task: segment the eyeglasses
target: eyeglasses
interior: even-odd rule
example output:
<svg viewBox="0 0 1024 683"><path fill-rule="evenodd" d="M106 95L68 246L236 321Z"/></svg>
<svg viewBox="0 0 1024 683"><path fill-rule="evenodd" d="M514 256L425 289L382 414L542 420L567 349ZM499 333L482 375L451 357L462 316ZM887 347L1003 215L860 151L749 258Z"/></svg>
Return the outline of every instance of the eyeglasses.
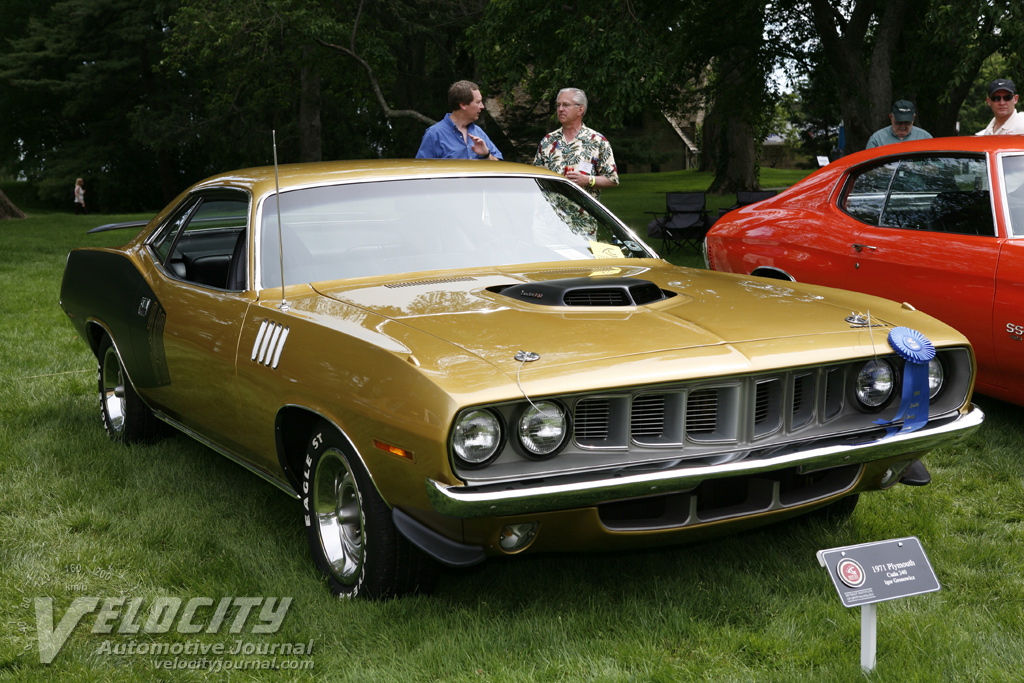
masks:
<svg viewBox="0 0 1024 683"><path fill-rule="evenodd" d="M988 98L993 102L1004 101L1009 102L1013 100L1017 95L1011 95L993 95Z"/></svg>

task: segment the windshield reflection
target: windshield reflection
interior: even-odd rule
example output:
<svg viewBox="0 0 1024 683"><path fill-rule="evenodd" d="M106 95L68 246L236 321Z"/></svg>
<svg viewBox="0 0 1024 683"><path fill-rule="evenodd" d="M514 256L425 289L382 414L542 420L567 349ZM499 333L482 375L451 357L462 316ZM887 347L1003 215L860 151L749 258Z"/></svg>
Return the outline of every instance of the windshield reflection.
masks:
<svg viewBox="0 0 1024 683"><path fill-rule="evenodd" d="M654 256L598 204L563 180L522 177L470 177L466 178L429 178L348 184L292 190L281 194L281 218L283 225L284 267L288 284L455 268L500 266L524 263L591 259L601 257L641 258ZM260 254L262 287L281 286L276 198L271 196L263 203Z"/></svg>

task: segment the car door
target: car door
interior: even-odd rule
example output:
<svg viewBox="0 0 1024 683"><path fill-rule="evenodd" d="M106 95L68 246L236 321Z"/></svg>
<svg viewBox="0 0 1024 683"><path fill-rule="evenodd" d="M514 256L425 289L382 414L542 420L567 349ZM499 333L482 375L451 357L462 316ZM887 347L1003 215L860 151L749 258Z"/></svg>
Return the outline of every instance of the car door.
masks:
<svg viewBox="0 0 1024 683"><path fill-rule="evenodd" d="M995 226L987 161L984 155L958 155L939 153L890 158L888 167L893 172L883 199L874 194L872 201L857 198L855 177L841 200L846 211L857 218L858 228L849 248L856 256L850 288L907 303L948 323L970 338L980 362L995 376L994 354L992 336L992 309L1000 243Z"/></svg>
<svg viewBox="0 0 1024 683"><path fill-rule="evenodd" d="M157 231L147 245L157 262L151 280L155 306L160 306L163 317L162 346L165 370L170 382L150 390L150 397L166 415L204 441L234 451L238 433L238 403L235 362L241 324L256 295L229 281L230 270L238 258L244 258L244 251L238 247L245 242L248 219L249 199L246 192L221 190L191 196L163 227Z"/></svg>
<svg viewBox="0 0 1024 683"><path fill-rule="evenodd" d="M1000 156L1000 182L1005 200L997 213L1004 223L1007 236L1001 247L995 285L996 290L993 320L993 335L996 358L1003 384L1012 395L1010 399L1020 403L1024 398L1024 155L1013 154Z"/></svg>

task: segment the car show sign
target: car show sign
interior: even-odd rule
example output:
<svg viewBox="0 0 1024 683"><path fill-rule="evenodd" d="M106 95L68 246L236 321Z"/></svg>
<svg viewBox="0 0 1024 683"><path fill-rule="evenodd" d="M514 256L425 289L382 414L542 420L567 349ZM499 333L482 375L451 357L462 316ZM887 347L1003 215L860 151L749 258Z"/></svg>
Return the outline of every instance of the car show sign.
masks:
<svg viewBox="0 0 1024 683"><path fill-rule="evenodd" d="M818 560L827 569L845 607L853 607L940 590L940 585L917 537L910 537L818 551Z"/></svg>
<svg viewBox="0 0 1024 683"><path fill-rule="evenodd" d="M877 621L876 603L940 590L941 586L918 538L908 537L817 551L817 557L820 565L826 568L844 606L862 608L861 653L861 668L869 672L875 668L876 655Z"/></svg>

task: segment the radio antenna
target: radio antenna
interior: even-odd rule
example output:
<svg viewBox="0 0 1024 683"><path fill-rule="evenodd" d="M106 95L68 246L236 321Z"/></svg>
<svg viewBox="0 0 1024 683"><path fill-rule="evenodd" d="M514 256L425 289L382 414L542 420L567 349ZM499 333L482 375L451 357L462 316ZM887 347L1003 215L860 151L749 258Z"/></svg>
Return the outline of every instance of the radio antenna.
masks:
<svg viewBox="0 0 1024 683"><path fill-rule="evenodd" d="M275 177L275 203L277 211L279 251L280 259L281 289L281 301L277 308L286 311L289 307L286 301L285 294L284 260L283 249L282 224L280 204L280 191L278 169L278 164L276 142L276 130L272 129L272 135L273 153Z"/></svg>

